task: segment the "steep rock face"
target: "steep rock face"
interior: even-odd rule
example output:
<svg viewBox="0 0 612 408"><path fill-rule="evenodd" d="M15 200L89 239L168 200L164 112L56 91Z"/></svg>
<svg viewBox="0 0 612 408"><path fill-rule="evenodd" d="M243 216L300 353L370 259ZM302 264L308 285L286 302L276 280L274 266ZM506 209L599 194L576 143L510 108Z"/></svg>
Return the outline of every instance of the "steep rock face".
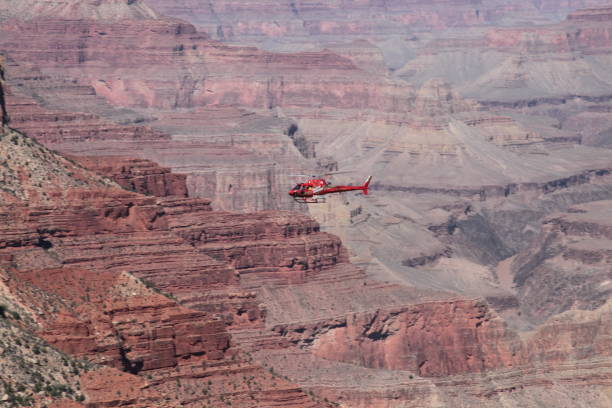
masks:
<svg viewBox="0 0 612 408"><path fill-rule="evenodd" d="M510 406L526 406L536 399L557 406L571 407L577 401L585 401L594 406L604 407L609 400L602 392L609 384L611 375L609 360L610 349L609 304L595 311L571 311L552 319L524 340L512 332L486 305L477 301L456 300L440 302L428 302L392 309L383 309L322 320L278 325L273 328L287 343L269 341L257 343L257 355L280 371L333 400L341 401L350 406L402 407L437 406L440 400L451 406L469 401L493 407L503 402ZM292 360L286 361L279 348L291 350ZM563 403L564 398L574 398L571 402ZM300 348L292 349L290 344L296 344ZM555 392L565 397L554 397ZM580 382L584 387L575 387Z"/></svg>
<svg viewBox="0 0 612 408"><path fill-rule="evenodd" d="M612 227L609 222L610 216L610 201L596 201L592 203L571 207L568 212L557 216L552 216L544 221L542 233L533 247L518 256L513 265L514 280L519 290L523 313L534 321L540 322L550 316L572 308L585 309L593 309L599 307L609 299L612 288L610 284L610 266L612 262L612 254L611 249Z"/></svg>
<svg viewBox="0 0 612 408"><path fill-rule="evenodd" d="M255 210L296 207L285 194L286 168L296 169L290 173L303 173L308 165L286 134L290 121L268 111L269 107L278 105L290 80L270 79L275 71L304 73L303 67L320 65L332 72L355 71L350 61L327 51L294 55L266 53L252 48L227 47L207 41L205 37L185 28L186 24L167 20L133 21L124 25L82 20L43 21L27 30L33 38L54 37L67 46L61 62L43 56L7 53L13 57L11 83L11 110L15 116L14 126L53 148L70 154L85 155L127 155L151 159L188 175L190 195L215 198L214 206L221 209ZM161 120L153 124L178 136L170 143L170 134L152 129L153 113L144 115L113 107L109 102L121 106L154 106L161 109L190 108L206 105L206 109L187 111L179 115L160 114ZM83 66L89 62L75 63L74 70L66 70L69 60L86 58L82 55L90 46L98 50L91 54L91 71L86 73ZM353 82L354 94L348 101L337 95L330 95L342 103L363 103L363 84ZM108 79L117 64L124 65L125 73L120 80ZM116 51L117 61L109 65L104 62L110 48ZM303 79L293 95L297 98L310 80ZM140 37L148 37L153 47L143 49ZM245 104L250 110L231 108L227 104ZM80 45L74 43L75 30L85 43ZM253 116L252 107L265 109L261 115ZM42 70L28 68L35 60ZM244 77L240 85L234 76L239 74ZM83 34L82 30L96 32L94 36ZM14 43L2 45L3 49L12 48ZM15 36L23 27L13 27ZM329 87L322 83L321 88L328 92ZM151 67L146 74L141 66ZM240 71L227 68L241 66ZM333 81L347 82L342 77ZM42 98L45 108L38 105ZM36 24L30 20L22 24ZM249 162L249 169L241 164ZM283 168L274 165L280 161ZM85 110L89 113L73 113Z"/></svg>
<svg viewBox="0 0 612 408"><path fill-rule="evenodd" d="M132 234L132 238L152 245L155 240L157 248L174 247L186 253L190 247L166 234L154 233L148 238L144 232L151 228L151 220L163 214L163 210L156 209L155 199L141 199L135 194L109 189L68 194L61 210L55 206L41 207L23 207L7 208L3 215L8 222L3 230L3 247L13 265L18 269L19 282L27 282L33 287L29 292L41 291L57 299L60 305L81 305L61 308L56 318L45 321L44 336L57 347L73 354L93 358L97 361L134 372L176 366L181 359L194 353L199 356L207 355L213 359L220 359L229 345L229 338L221 321L212 321L202 313L179 308L174 301L153 293L129 276L110 270L104 259L113 259L103 255L104 242L111 243L120 250L129 250L130 244L125 240L123 249L115 233ZM78 265L73 258L80 257L80 264L86 264L100 254L97 265L103 266L94 280L89 275L96 269L56 268L62 264ZM219 340L196 338L206 331L217 333ZM106 231L93 240L87 234ZM36 263L31 256L40 251ZM141 319L138 326L133 319L134 315ZM29 299L27 303L34 304L37 300ZM131 269L138 269L139 265L132 265Z"/></svg>
<svg viewBox="0 0 612 408"><path fill-rule="evenodd" d="M401 285L373 282L345 261L347 255L336 238L320 232L313 222L303 217L287 214L231 215L210 213L209 201L171 197L157 200L123 192L111 194L103 190L74 194L69 206L58 211L58 204L23 210L7 216L6 258L25 274L42 270L61 281L64 273L84 297L88 288L108 292L136 290L122 278L133 274L176 296L183 303L224 318L240 342L272 354L281 349L287 362L276 363L290 376L311 376L312 389L324 389L336 396L350 394L352 376L333 391L335 381L323 382L326 367L321 360L342 366L332 354L339 349L342 360L368 367L399 368L401 380L387 389L370 385L373 397L361 390L353 396L355 404L389 405L389 400L411 401L414 406L441 404L440 399L456 404L468 393L471 403L498 404L518 387L528 388L526 400L555 400L531 395L535 387L550 384L550 380L534 374L532 384L518 380L525 372L499 373L494 369L510 367L517 340L497 319L490 319L479 304L466 305L462 300L448 301L440 310L430 305L437 298L447 296L439 293L417 294ZM238 357L237 362L209 359L194 331L204 330L200 324L183 322L171 301L168 306L133 295L134 303L118 299L117 304L103 305L116 320L85 310L86 322L76 325L75 339L94 326L125 337L117 344L95 345L100 353L125 354L126 369L152 376L152 387L166 394L180 395L175 403L198 405L208 393L230 399L234 405L315 405L292 384L274 380ZM110 85L109 100L132 106L157 106L168 102L148 91L152 85L133 82L124 94L121 81ZM446 86L424 88L419 109L425 114L444 114L464 105ZM426 135L433 129L442 131L452 127L465 144L484 134L467 132L462 124L425 117L414 125ZM247 89L243 95L230 83L226 95L209 95L214 104L229 102L262 104L262 91ZM319 358L312 366L287 368L295 362L287 354L303 357L303 351L290 348L295 341L306 349L311 338L302 335L320 332L321 344L313 346L312 358ZM343 95L325 96L342 109L371 107L371 101L353 101L355 95L365 97L375 92L355 93L350 86ZM606 382L610 373L589 367L578 377L555 371L555 378L564 383L574 378ZM59 298L75 300L49 282L33 275L31 285ZM435 326L434 335L411 327L410 311L418 310L422 319ZM437 383L418 378L414 394L402 387L414 373L443 378ZM576 358L562 335L556 341L565 352L558 360L571 366ZM116 284L92 282L81 287L80 277L84 269ZM121 403L117 397L104 393L104 385L98 386L100 405ZM183 345L175 339L177 332L194 340L194 348L178 354ZM305 103L292 96L287 107L319 103L314 94ZM264 380L263 393L244 379L253 376ZM339 59L309 55L313 62L339 64ZM398 363L386 357L399 350L409 355ZM598 354L607 337L595 336L597 346L588 357ZM291 66L295 58L276 59L266 54L270 60ZM438 152L449 153L445 143L431 143ZM405 99L398 99L397 112L406 113ZM389 229L406 219L397 217L387 223ZM274 101L284 93L271 92L265 101ZM159 62L153 52L139 61ZM309 328L312 320L325 329L326 333ZM413 344L391 330L417 338ZM210 378L215 382L203 390L202 378ZM188 104L189 91L181 95L179 104ZM372 99L386 108L390 106L383 97ZM428 346L432 342L444 351L441 355ZM276 335L266 328L273 324L279 324ZM383 155L393 156L397 151L386 147ZM85 308L99 308L99 302L90 301ZM188 318L202 318L202 313L186 313ZM206 403L216 406L225 402L219 398ZM447 379L448 374L466 374L462 378ZM377 238L378 232L369 230L363 235ZM363 330L374 319L374 331ZM428 361L412 357L409 353L426 356ZM53 338L69 345L72 339ZM153 361L159 359L164 367L155 367ZM142 320L132 316L144 310ZM128 392L128 403L134 402L134 395ZM449 221L448 235L456 228ZM362 368L371 376L375 368ZM463 124L477 127L482 121ZM142 382L135 382L134 389L142 388ZM342 319L356 321L352 327ZM392 310L389 315L374 310ZM52 326L49 336L58 335ZM235 60L245 63L246 55ZM116 365L116 356L107 360ZM505 189L494 188L503 196ZM148 334L151 328L159 337Z"/></svg>
<svg viewBox="0 0 612 408"><path fill-rule="evenodd" d="M85 157L75 156L74 159L84 167L110 178L122 187L126 189L137 193L161 197L172 196L187 197L187 189L185 183L186 175L178 174L172 174L168 168L161 167L149 160L137 159L122 157Z"/></svg>
<svg viewBox="0 0 612 408"><path fill-rule="evenodd" d="M570 10L590 8L602 7L610 4L605 0L543 0L537 2L540 9L549 11L553 11L556 9L561 9Z"/></svg>
<svg viewBox="0 0 612 408"><path fill-rule="evenodd" d="M101 20L70 20L57 18L26 21L15 19L3 24L2 47L9 56L20 63L35 63L46 72L73 75L84 85L92 85L96 92L114 105L168 109L177 108L190 108L206 105L239 105L264 109L276 106L299 106L313 99L325 98L333 105L350 107L371 106L382 101L390 109L401 100L399 95L381 93L378 87L384 87L398 94L401 88L387 81L370 80L359 71L350 60L326 50L296 53L271 53L248 47L231 47L207 40L206 36L196 32L194 27L185 23L169 19L155 20L127 20L111 24ZM15 41L27 32L27 41L40 44L41 49L61 42L61 56L51 57L35 50L22 50ZM112 70L120 68L124 74L118 79L112 76ZM308 67L325 72L323 76L314 74ZM138 41L143 37L148 38L147 42ZM141 67L151 67L144 73ZM108 49L113 50L109 59ZM330 87L339 89L334 93Z"/></svg>
<svg viewBox="0 0 612 408"><path fill-rule="evenodd" d="M603 8L598 8L578 10L574 12L569 14L567 18L568 21L593 22L597 22L608 21L612 20L612 8L608 7L601 7Z"/></svg>
<svg viewBox="0 0 612 408"><path fill-rule="evenodd" d="M562 313L548 320L542 328L528 340L528 344L531 355L539 361L557 364L563 361L573 360L577 361L601 357L610 356L612 352L610 345L612 318L609 298L604 305L594 310L573 310Z"/></svg>
<svg viewBox="0 0 612 408"><path fill-rule="evenodd" d="M25 272L18 275L21 281L32 285L35 289L62 300L69 305L78 303L77 307L64 309L55 316L48 316L42 336L52 345L69 354L90 358L94 361L122 369L132 373L176 366L186 360L201 358L208 360L218 360L223 358L225 350L229 349L229 337L222 322L210 320L205 314L178 307L175 302L153 292L130 276L113 273L100 273L93 280L88 271L64 268Z"/></svg>
<svg viewBox="0 0 612 408"><path fill-rule="evenodd" d="M568 177L592 168L595 158L606 169L611 161L607 151L594 152L587 149L567 149L567 145L579 142L581 137L570 133L555 137L544 127L534 131L509 116L488 112L478 103L460 98L445 81L429 80L422 86L410 108L411 115L382 114L385 121L373 113L338 117L327 114L302 116L298 123L300 128L318 142L317 153L322 154L327 150L333 150L340 167L353 170L363 177L373 174L375 179L399 187L432 185L448 188L468 185L472 183L487 186L532 182L543 182L557 178L562 173ZM566 149L557 149L547 157L536 157L531 153L546 151L554 143ZM546 162L558 164L554 171ZM427 180L423 179L422 174L427 174Z"/></svg>
<svg viewBox="0 0 612 408"><path fill-rule="evenodd" d="M178 217L171 221L170 226L176 233L194 243L198 249L215 259L231 264L242 277L270 279L274 280L276 275L280 282L295 283L302 282L308 276L347 261L345 251L336 237L320 232L318 224L308 217L287 213L264 212L248 218L234 214L222 213L211 213L207 216L198 218L197 222L189 225L182 219Z"/></svg>
<svg viewBox="0 0 612 408"><path fill-rule="evenodd" d="M462 99L452 88L448 83L440 79L434 79L425 83L417 92L415 103L415 114L425 118L438 117L450 114L456 114L473 111L477 109L477 105L472 101Z"/></svg>
<svg viewBox="0 0 612 408"><path fill-rule="evenodd" d="M561 101L581 97L588 101L590 97L604 98L611 93L610 75L601 69L601 64L608 64L612 44L610 40L609 8L576 11L559 23L526 25L521 23L500 27L492 27L482 30L438 36L418 50L418 56L397 71L399 76L410 81L423 82L433 75L445 78L463 95L482 101L486 101L486 105L495 108L501 106L512 109L521 108L521 112L549 115L558 120L562 120L572 108L562 105ZM557 105L540 111L535 106L548 104ZM596 104L605 104L608 99L598 100ZM457 71L456 66L465 67Z"/></svg>
<svg viewBox="0 0 612 408"><path fill-rule="evenodd" d="M289 182L285 174L304 173L298 169L310 166L282 134L291 126L286 119L284 129L279 129L284 114L294 118L310 144L320 146L309 155L328 155L328 149L343 154L352 150L356 139L361 153L370 160L365 168L390 174L403 167L431 167L433 162L452 163L439 174L455 174L456 162L475 162L471 157L465 158L465 138L490 142L508 148L530 148L548 138L526 128L507 116L482 113L476 104L461 99L439 80L428 83L417 93L404 82L370 74L373 68L359 69L360 58L350 58L352 51L335 48L349 57L327 50L280 53L262 51L252 47L235 47L212 41L189 24L166 18L112 20L101 18L69 20L58 12L56 16L43 19L20 19L16 16L3 25L2 47L19 64L36 63L46 76L69 79L115 106L164 110L158 117L165 119L175 115L173 124L163 120L146 124L173 130L173 143L163 141L146 146L132 142L116 144L99 140L120 139L105 132L93 145L88 137L79 137L85 144L75 144L60 134L48 139L62 151L80 154L93 148L101 154L128 154L151 159L180 172L189 173L188 184L191 196L210 197L217 208L254 210L295 208L284 193ZM255 109L263 114L253 119L257 127L266 121L265 132L237 131L209 124L229 105L247 110L225 122L241 121ZM458 174L457 179L468 180L484 174L493 176L503 170L475 169L469 174ZM41 44L35 49L24 49L17 44L25 32L32 43ZM52 44L63 44L54 57L36 50L50 48ZM379 3L353 5L361 11L381 8ZM425 169L415 168L414 177L399 183L415 183ZM233 4L226 10L249 9L260 5ZM469 129L455 130L451 119L461 120ZM198 122L194 117L201 114L210 115L213 120ZM47 89L42 97L51 105L56 103ZM195 110L173 115L167 112L177 108ZM23 79L24 88L39 86L30 79ZM355 166L350 157L340 157L346 167ZM563 138L564 143L580 140L575 134ZM237 158L250 162L248 171L237 162ZM474 4L467 2L459 5L473 12ZM201 122L206 130L193 130ZM500 182L491 176L486 183ZM113 74L118 69L122 72L120 78ZM21 127L28 128L28 121L23 121ZM405 7L394 3L390 8Z"/></svg>
<svg viewBox="0 0 612 408"><path fill-rule="evenodd" d="M0 58L0 124L3 126L8 123L8 116L6 106L4 90L4 68L1 64L3 62Z"/></svg>
<svg viewBox="0 0 612 408"><path fill-rule="evenodd" d="M286 0L271 0L263 2L240 2L232 0L226 0L219 2L203 2L191 0L184 0L173 2L165 0L146 0L149 4L161 13L185 19L194 23L216 38L232 40L246 41L264 38L299 38L305 36L326 39L346 38L348 36L367 36L385 34L402 34L406 29L417 30L442 29L450 27L480 25L492 22L513 11L535 11L534 6L527 1L516 2L511 5L494 2L457 1L437 0L432 2L412 1L362 1L349 3L340 1L306 1L294 2Z"/></svg>
<svg viewBox="0 0 612 408"><path fill-rule="evenodd" d="M187 213L210 213L209 201L175 197L155 198L121 190L113 183L35 144L23 135L3 131L2 146L9 156L18 158L3 174L19 173L23 194L13 194L13 205L3 205L0 237L0 259L8 274L6 284L10 294L27 307L37 326L36 331L57 349L123 370L127 373L110 372L113 378L107 386L123 381L123 386L108 392L100 382L104 374L85 377L83 384L89 406L96 407L129 404L136 406L163 406L215 404L229 402L237 406L258 406L277 405L301 407L328 406L312 400L293 384L285 381L277 381L260 367L251 363L232 346L226 323L207 312L188 309L162 294L157 293L133 275L162 282L178 294L199 292L219 286L225 294L236 278L231 267L207 256L170 231L168 219ZM47 199L36 199L49 185L37 182L37 167L51 169L58 192L50 190ZM123 167L113 167L107 172L125 174ZM16 143L11 142L12 135L18 138ZM140 374L140 378L126 373Z"/></svg>
<svg viewBox="0 0 612 408"><path fill-rule="evenodd" d="M144 408L153 404L166 407L175 407L180 406L174 402L166 401L162 402L163 396L151 388L143 378L109 367L102 367L84 374L81 379L81 384L83 391L87 396L84 406L91 408L119 406L126 405L137 408ZM64 407L73 408L64 401L60 401L56 407L60 408ZM82 405L78 405L74 408L82 407Z"/></svg>
<svg viewBox="0 0 612 408"><path fill-rule="evenodd" d="M120 125L91 113L71 112L53 110L43 107L33 99L18 91L21 86L17 84L7 91L7 110L12 113L12 121L11 126L43 144L56 144L60 143L75 144L86 142L97 142L107 140L147 142L170 140L168 135L145 126L125 125ZM82 90L73 90L78 93L82 92L93 94L93 89L86 87Z"/></svg>
<svg viewBox="0 0 612 408"><path fill-rule="evenodd" d="M407 370L424 377L437 377L486 371L517 365L521 362L522 347L518 337L505 328L503 322L490 311L485 304L472 301L425 303L395 310L381 310L353 315L319 333L313 333L312 329L300 331L316 338L312 345L314 355L331 360L342 361L376 369ZM300 336L294 331L289 336Z"/></svg>
<svg viewBox="0 0 612 408"><path fill-rule="evenodd" d="M505 29L491 30L487 33L486 42L483 46L507 52L519 49L530 54L541 52L543 53L560 52L565 53L583 51L590 55L601 53L608 53L611 45L609 22L612 16L609 9L597 9L588 13L584 12L568 16L567 24L559 26L528 30L522 29Z"/></svg>

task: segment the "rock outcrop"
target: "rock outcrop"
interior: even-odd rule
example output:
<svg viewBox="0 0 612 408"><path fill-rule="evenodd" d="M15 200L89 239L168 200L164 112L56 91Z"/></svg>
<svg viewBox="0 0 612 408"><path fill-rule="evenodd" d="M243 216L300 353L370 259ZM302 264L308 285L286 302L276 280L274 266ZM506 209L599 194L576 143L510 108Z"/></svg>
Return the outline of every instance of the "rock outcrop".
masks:
<svg viewBox="0 0 612 408"><path fill-rule="evenodd" d="M185 181L187 176L180 174L175 174L171 173L169 168L164 168L149 160L128 158L124 157L106 157L102 156L90 157L75 156L74 159L81 165L97 173L105 176L111 179L125 189L142 194L160 197L172 196L187 197L188 194Z"/></svg>
<svg viewBox="0 0 612 408"><path fill-rule="evenodd" d="M145 106L127 103L125 99L105 98L109 96L107 87L100 87L100 81L80 80L65 76L58 65L43 73L29 69L28 56L23 59L11 53L21 64L12 63L10 110L14 113L13 126L52 148L66 153L80 155L126 155L153 160L188 175L188 185L192 196L213 198L215 206L220 209L254 210L296 207L286 195L287 173L304 173L309 166L286 133L292 121L266 111L253 117L252 106L268 108L264 87L252 83L227 90L232 96L223 96L226 91L211 82L185 81L181 75L166 90L158 89L160 101L175 92L174 85L182 89L184 101L162 109L173 109L180 106L190 108L206 104L210 108L178 113L159 113L160 121L155 123L153 117L113 107L108 102L125 106ZM235 64L234 57L240 59L261 59L255 70L266 72L270 64L289 70L301 65L303 57L275 55L254 50L216 45L180 29L181 34L175 34L176 22L156 22L160 25L167 24L168 32L152 32L146 35L161 36L152 43L170 42L168 50L180 46L183 40L193 41L198 51L196 56L187 58L175 56L164 62L146 62L149 66L164 67L171 78L194 61L204 81L206 75L201 65L205 58L219 72L228 71L217 64ZM105 53L107 48L125 47L124 38L136 38L140 34L120 32L117 26L109 23L103 39L113 45L103 45L98 51ZM319 56L312 54L303 56L314 64L338 60L333 54L326 52ZM71 32L52 34L53 29L42 24L43 36L56 35L71 45ZM245 103L249 110L227 107L229 103ZM250 85L256 86L254 99L244 95ZM138 42L124 49L133 57ZM134 25L145 31L150 27L145 21ZM136 74L134 70L141 62L131 59L135 63L126 69ZM189 94L202 91L204 99L192 98ZM152 79L150 85L157 89L162 83ZM107 74L92 73L91 77L102 78ZM129 87L120 93L130 93L135 90ZM152 57L160 52L156 49L151 49ZM45 107L39 104L42 93ZM250 125L251 121L257 123L256 130ZM33 91L42 86L45 92ZM230 60L222 60L228 52ZM204 51L214 55L204 57ZM172 142L168 130L175 136ZM124 62L131 58L120 57ZM243 163L250 163L247 170ZM84 72L80 66L76 72ZM61 19L56 24L65 24Z"/></svg>
<svg viewBox="0 0 612 408"><path fill-rule="evenodd" d="M313 346L315 355L325 358L348 362L353 362L366 367L382 369L407 370L423 377L452 375L479 372L516 365L520 360L520 342L504 326L500 319L495 319L483 304L466 301L462 302L427 303L403 310L380 311L373 314L356 315L346 322L344 327L333 330L317 338Z"/></svg>

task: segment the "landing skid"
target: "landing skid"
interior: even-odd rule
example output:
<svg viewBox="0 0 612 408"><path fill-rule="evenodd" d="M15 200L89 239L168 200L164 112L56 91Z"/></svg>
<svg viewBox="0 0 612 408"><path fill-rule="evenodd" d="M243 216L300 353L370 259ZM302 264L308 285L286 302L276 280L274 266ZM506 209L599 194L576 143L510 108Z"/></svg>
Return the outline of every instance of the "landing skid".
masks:
<svg viewBox="0 0 612 408"><path fill-rule="evenodd" d="M294 198L295 201L299 203L313 204L320 203L324 203L326 202L325 198Z"/></svg>

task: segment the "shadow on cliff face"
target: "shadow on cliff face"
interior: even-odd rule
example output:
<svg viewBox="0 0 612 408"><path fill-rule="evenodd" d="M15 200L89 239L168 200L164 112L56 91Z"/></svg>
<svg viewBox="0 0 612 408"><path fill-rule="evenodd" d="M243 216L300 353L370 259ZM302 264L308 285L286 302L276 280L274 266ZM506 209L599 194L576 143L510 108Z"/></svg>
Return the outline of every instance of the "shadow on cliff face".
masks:
<svg viewBox="0 0 612 408"><path fill-rule="evenodd" d="M8 124L9 120L8 114L6 108L4 93L3 85L5 78L4 74L4 70L2 66L3 60L2 56L0 56L0 125Z"/></svg>
<svg viewBox="0 0 612 408"><path fill-rule="evenodd" d="M473 255L480 263L492 265L497 263L504 259L513 255L514 251L498 234L497 228L483 215L478 214L465 220L456 222L456 229L459 233L457 235L457 242Z"/></svg>
<svg viewBox="0 0 612 408"><path fill-rule="evenodd" d="M316 158L315 144L310 141L299 131L299 127L293 122L289 127L285 132L285 133L292 141L294 145L304 158Z"/></svg>
<svg viewBox="0 0 612 408"><path fill-rule="evenodd" d="M573 205L612 198L612 188L605 185L587 186L571 186L544 196L530 197L526 196L520 197L515 201L493 201L489 204L485 204L481 210L463 219L451 219L447 227L449 239L453 246L454 253L462 255L485 265L494 265L503 260L529 249L539 237L542 219L548 214L558 211L565 211Z"/></svg>

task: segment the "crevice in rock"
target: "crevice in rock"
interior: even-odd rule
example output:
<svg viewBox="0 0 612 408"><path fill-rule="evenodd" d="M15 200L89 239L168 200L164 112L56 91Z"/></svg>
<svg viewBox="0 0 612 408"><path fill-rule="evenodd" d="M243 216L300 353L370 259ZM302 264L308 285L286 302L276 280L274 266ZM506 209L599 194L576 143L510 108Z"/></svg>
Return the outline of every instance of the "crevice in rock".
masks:
<svg viewBox="0 0 612 408"><path fill-rule="evenodd" d="M133 361L135 362L130 361L128 357L127 358L127 353L125 348L121 347L119 350L120 356L120 360L122 364L124 371L136 375L142 370L143 366L143 361Z"/></svg>

